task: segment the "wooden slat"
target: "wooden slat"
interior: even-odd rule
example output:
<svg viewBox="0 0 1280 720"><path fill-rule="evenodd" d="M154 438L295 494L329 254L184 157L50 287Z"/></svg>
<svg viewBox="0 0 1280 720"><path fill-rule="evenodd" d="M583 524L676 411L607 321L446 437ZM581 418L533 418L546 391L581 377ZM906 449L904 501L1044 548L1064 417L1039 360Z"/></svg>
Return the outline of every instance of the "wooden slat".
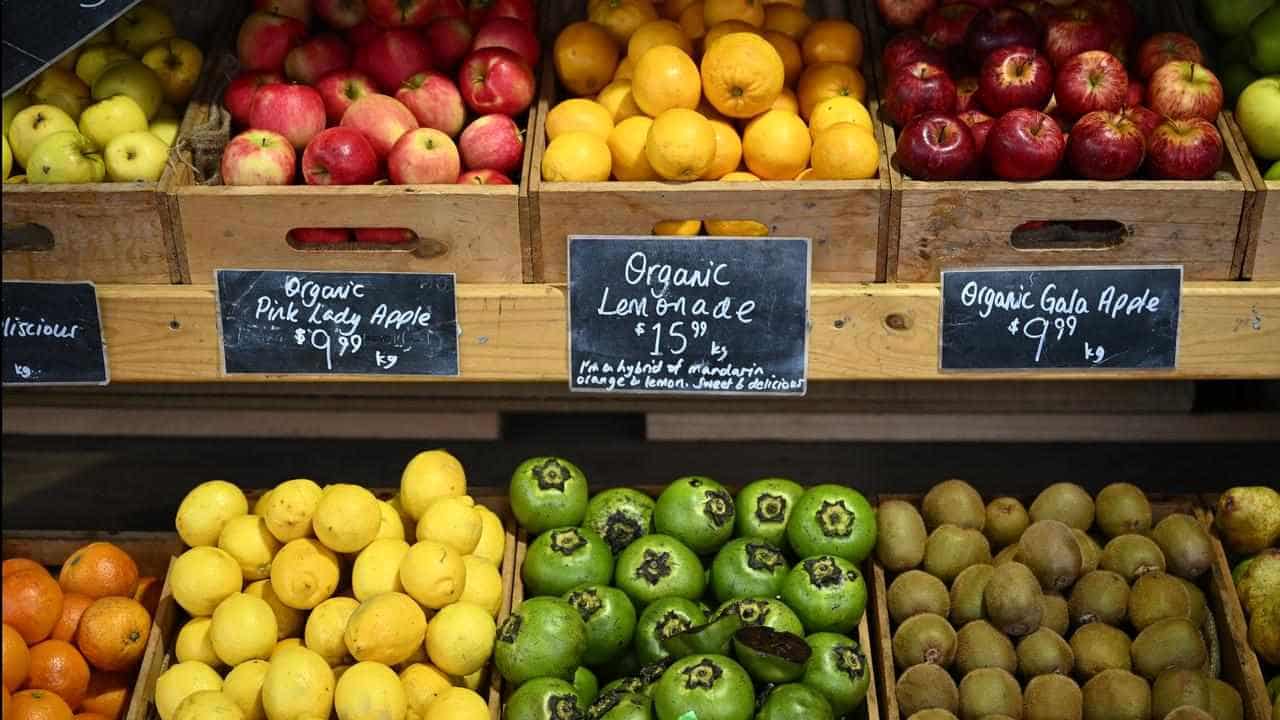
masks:
<svg viewBox="0 0 1280 720"><path fill-rule="evenodd" d="M1242 131L1232 112L1224 112L1221 125L1227 130L1228 141L1234 145L1238 154L1245 159L1244 166L1251 189L1240 228L1241 243L1243 247L1242 274L1244 278L1256 280L1280 280L1280 181L1268 181L1263 178L1262 170L1248 150L1248 146Z"/></svg>

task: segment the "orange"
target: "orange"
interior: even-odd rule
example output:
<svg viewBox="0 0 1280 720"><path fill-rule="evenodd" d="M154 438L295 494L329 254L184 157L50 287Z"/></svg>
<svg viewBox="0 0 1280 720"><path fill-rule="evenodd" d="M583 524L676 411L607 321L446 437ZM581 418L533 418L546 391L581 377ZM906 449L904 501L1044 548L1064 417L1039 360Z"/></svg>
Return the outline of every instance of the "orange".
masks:
<svg viewBox="0 0 1280 720"><path fill-rule="evenodd" d="M873 131L873 125L868 111L862 103L852 97L836 96L822 101L815 105L811 111L809 121L811 135L816 138L818 133L838 123L852 123Z"/></svg>
<svg viewBox="0 0 1280 720"><path fill-rule="evenodd" d="M634 59L629 56L624 58L618 63L613 76L613 81L622 80L629 80L633 78L634 74Z"/></svg>
<svg viewBox="0 0 1280 720"><path fill-rule="evenodd" d="M87 693L79 708L83 711L101 715L111 720L117 720L122 716L127 704L131 685L130 678L125 673L99 672L92 672Z"/></svg>
<svg viewBox="0 0 1280 720"><path fill-rule="evenodd" d="M718 24L709 28L706 33L703 40L704 56L707 50L717 43L722 38L728 35L738 33L743 33L758 34L759 32L757 28L739 20L729 20Z"/></svg>
<svg viewBox="0 0 1280 720"><path fill-rule="evenodd" d="M692 42L684 33L680 25L672 20L654 20L644 24L630 37L627 47L627 59L634 63L639 58L649 49L663 45L669 45L677 47L691 57L693 52Z"/></svg>
<svg viewBox="0 0 1280 720"><path fill-rule="evenodd" d="M579 131L570 131L559 136L548 145L543 155L542 178L548 182L602 182L609 179L611 171L611 158L609 149L604 140L595 134Z"/></svg>
<svg viewBox="0 0 1280 720"><path fill-rule="evenodd" d="M632 81L632 92L637 106L647 115L655 117L669 109L678 108L695 109L701 98L701 83L697 66L688 55L676 47L666 45L652 48L638 59Z"/></svg>
<svg viewBox="0 0 1280 720"><path fill-rule="evenodd" d="M599 92L596 101L610 113L615 125L628 118L643 114L634 99L632 80L619 80L611 83Z"/></svg>
<svg viewBox="0 0 1280 720"><path fill-rule="evenodd" d="M609 136L607 142L612 158L612 174L619 181L649 181L660 179L647 159L645 148L649 131L654 121L644 115L628 118L617 124Z"/></svg>
<svg viewBox="0 0 1280 720"><path fill-rule="evenodd" d="M0 603L3 607L3 623L13 626L30 646L49 636L61 612L62 600L62 590L49 573L42 568L38 570L21 570L3 578L3 587Z"/></svg>
<svg viewBox="0 0 1280 720"><path fill-rule="evenodd" d="M139 579L132 595L133 599L142 604L149 614L154 615L158 604L162 588L162 584L158 578L153 576L147 576Z"/></svg>
<svg viewBox="0 0 1280 720"><path fill-rule="evenodd" d="M727 122L719 120L710 121L715 132L716 140L716 150L711 165L700 178L704 180L717 180L736 170L740 164L742 152L741 143L737 130Z"/></svg>
<svg viewBox="0 0 1280 720"><path fill-rule="evenodd" d="M26 643L16 629L7 624L3 624L3 641L0 650L0 661L2 668L3 686L10 691L14 691L21 687L28 675L29 669L29 651Z"/></svg>
<svg viewBox="0 0 1280 720"><path fill-rule="evenodd" d="M114 596L131 596L139 577L138 567L132 558L117 546L107 542L95 542L75 551L62 566L58 580L64 592L76 592L95 598Z"/></svg>
<svg viewBox="0 0 1280 720"><path fill-rule="evenodd" d="M769 110L783 110L797 114L799 114L799 104L796 96L789 88L783 88L778 97L770 107Z"/></svg>
<svg viewBox="0 0 1280 720"><path fill-rule="evenodd" d="M696 0L681 13L678 21L685 35L692 41L697 41L703 38L706 32L706 25L704 21L704 4L702 0Z"/></svg>
<svg viewBox="0 0 1280 720"><path fill-rule="evenodd" d="M55 693L43 690L26 690L13 694L11 699L8 716L9 720L72 720L72 710L64 700Z"/></svg>
<svg viewBox="0 0 1280 720"><path fill-rule="evenodd" d="M847 65L835 63L820 63L806 68L800 77L797 92L802 117L808 119L818 103L833 97L844 96L852 97L860 102L864 102L866 90L865 80L859 71Z"/></svg>
<svg viewBox="0 0 1280 720"><path fill-rule="evenodd" d="M698 220L667 220L655 224L653 231L653 235L666 236L695 236L699 234L702 228L702 222Z"/></svg>
<svg viewBox="0 0 1280 720"><path fill-rule="evenodd" d="M783 62L784 70L784 84L788 87L794 87L803 69L803 62L801 52L796 41L782 33L775 31L766 31L762 35L774 48Z"/></svg>
<svg viewBox="0 0 1280 720"><path fill-rule="evenodd" d="M872 131L862 126L849 123L839 123L819 132L815 139L812 150L812 164L817 180L860 180L875 177L878 169L879 149Z"/></svg>
<svg viewBox="0 0 1280 720"><path fill-rule="evenodd" d="M800 40L813 21L803 9L784 4L774 4L765 6L765 18L763 26L764 30L780 32L796 40Z"/></svg>
<svg viewBox="0 0 1280 720"><path fill-rule="evenodd" d="M78 713L73 716L73 720L110 720L110 718L97 713L83 712L85 713Z"/></svg>
<svg viewBox="0 0 1280 720"><path fill-rule="evenodd" d="M732 33L713 45L709 45L702 62L702 86L707 98L716 109L728 117L739 118L755 117L769 109L784 87L785 70L782 60L771 44L761 36L749 33Z"/></svg>
<svg viewBox="0 0 1280 720"><path fill-rule="evenodd" d="M57 694L73 709L79 707L87 692L90 676L90 669L81 653L72 645L65 641L49 639L30 648L30 668L27 687L31 689L48 690Z"/></svg>
<svg viewBox="0 0 1280 720"><path fill-rule="evenodd" d="M647 22L658 19L657 13L650 0L593 0L589 3L588 12L589 20L603 26L614 40L621 45L625 45L633 33L641 26Z"/></svg>
<svg viewBox="0 0 1280 720"><path fill-rule="evenodd" d="M805 65L829 62L842 63L856 67L863 61L863 43L861 31L852 23L841 20L827 19L814 22L805 33L801 45Z"/></svg>
<svg viewBox="0 0 1280 720"><path fill-rule="evenodd" d="M94 602L93 598L77 593L65 593L61 613L51 633L51 638L69 642L73 640L83 612Z"/></svg>
<svg viewBox="0 0 1280 720"><path fill-rule="evenodd" d="M745 22L754 27L759 28L763 26L765 18L764 4L762 0L704 0L704 25L709 28L719 23L731 20L739 20Z"/></svg>
<svg viewBox="0 0 1280 720"><path fill-rule="evenodd" d="M88 608L82 617L77 637L78 644L88 661L100 670L119 671L131 669L141 660L150 633L151 619L144 607L132 598L101 598Z"/></svg>
<svg viewBox="0 0 1280 720"><path fill-rule="evenodd" d="M708 234L714 236L728 236L751 237L767 236L769 232L767 225L751 220L707 220L705 224ZM721 182L760 182L759 178L749 172L732 172L721 178Z"/></svg>
<svg viewBox="0 0 1280 720"><path fill-rule="evenodd" d="M604 139L608 137L614 126L612 113L596 101L579 98L574 98L559 103L548 112L545 121L548 140L553 140L562 133L577 130L593 133Z"/></svg>
<svg viewBox="0 0 1280 720"><path fill-rule="evenodd" d="M560 82L568 91L578 96L593 95L610 82L618 63L619 47L603 26L590 22L575 22L566 27L556 38L553 48L553 63Z"/></svg>
<svg viewBox="0 0 1280 720"><path fill-rule="evenodd" d="M48 574L48 570L42 565L28 558L12 558L3 561L0 571L0 576L5 577L20 571L27 570L39 570Z"/></svg>
<svg viewBox="0 0 1280 720"><path fill-rule="evenodd" d="M707 171L714 159L716 150L716 134L711 122L694 110L674 107L655 118L647 136L645 152L650 164L658 175L666 180L687 181L697 180Z"/></svg>
<svg viewBox="0 0 1280 720"><path fill-rule="evenodd" d="M771 110L752 121L747 127L743 136L743 152L745 162L750 171L762 180L791 180L809 165L811 140L807 126L799 116L785 111Z"/></svg>
<svg viewBox="0 0 1280 720"><path fill-rule="evenodd" d="M685 9L699 0L666 0L662 4L660 12L663 18L674 20L678 20Z"/></svg>

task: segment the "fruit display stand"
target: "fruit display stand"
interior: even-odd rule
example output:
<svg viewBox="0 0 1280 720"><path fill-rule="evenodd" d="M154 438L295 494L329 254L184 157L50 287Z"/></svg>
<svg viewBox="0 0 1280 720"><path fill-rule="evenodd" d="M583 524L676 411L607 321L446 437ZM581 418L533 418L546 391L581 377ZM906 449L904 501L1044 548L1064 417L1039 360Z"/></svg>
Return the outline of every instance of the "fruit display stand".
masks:
<svg viewBox="0 0 1280 720"><path fill-rule="evenodd" d="M1248 152L1244 137L1231 112L1225 112L1224 121L1241 157L1251 191L1241 228L1241 240L1246 249L1243 264L1243 278L1259 281L1280 281L1280 181L1264 179L1255 160Z"/></svg>

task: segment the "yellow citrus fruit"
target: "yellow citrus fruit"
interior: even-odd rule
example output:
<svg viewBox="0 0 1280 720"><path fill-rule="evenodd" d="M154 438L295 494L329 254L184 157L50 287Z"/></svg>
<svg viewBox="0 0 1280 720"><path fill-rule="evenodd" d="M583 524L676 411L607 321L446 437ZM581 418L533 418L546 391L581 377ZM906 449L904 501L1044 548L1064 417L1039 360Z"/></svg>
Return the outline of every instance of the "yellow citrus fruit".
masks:
<svg viewBox="0 0 1280 720"><path fill-rule="evenodd" d="M399 567L410 546L406 541L394 539L379 539L371 543L356 557L352 569L352 590L355 598L362 601L384 592L403 591L399 578Z"/></svg>
<svg viewBox="0 0 1280 720"><path fill-rule="evenodd" d="M280 550L272 564L271 577L272 588L285 605L300 610L308 610L315 607L333 594L339 582L340 570L337 556L328 548L314 539L302 538L288 543Z"/></svg>
<svg viewBox="0 0 1280 720"><path fill-rule="evenodd" d="M718 120L710 121L715 132L716 140L716 150L712 163L700 179L707 180L716 180L737 169L740 163L742 152L741 143L737 130L727 122Z"/></svg>
<svg viewBox="0 0 1280 720"><path fill-rule="evenodd" d="M481 537L471 555L483 559L491 564L496 568L501 568L504 560L506 548L506 531L500 518L492 510L480 504L475 510L481 515L482 527Z"/></svg>
<svg viewBox="0 0 1280 720"><path fill-rule="evenodd" d="M859 71L847 65L836 63L820 63L806 67L800 78L797 91L802 117L808 118L817 104L827 99L840 96L851 97L861 102L865 100L866 87L864 78Z"/></svg>
<svg viewBox="0 0 1280 720"><path fill-rule="evenodd" d="M700 232L702 228L702 221L698 220L669 220L656 223L653 230L653 235L666 236L697 236Z"/></svg>
<svg viewBox="0 0 1280 720"><path fill-rule="evenodd" d="M480 517L473 507L456 498L443 498L430 505L420 519L416 529L416 540L432 540L446 544L461 555L466 555L474 551L482 530L482 525ZM600 145L604 145L603 141L597 137ZM603 179L608 179L607 173Z"/></svg>
<svg viewBox="0 0 1280 720"><path fill-rule="evenodd" d="M312 532L312 517L322 494L322 489L314 482L308 479L292 479L282 483L272 490L263 515L272 534L282 542L310 536Z"/></svg>
<svg viewBox="0 0 1280 720"><path fill-rule="evenodd" d="M799 104L798 99L794 93L789 89L784 87L778 97L770 107L769 110L781 110L794 113L799 115Z"/></svg>
<svg viewBox="0 0 1280 720"><path fill-rule="evenodd" d="M433 666L422 663L412 663L400 672L399 677L407 698L408 708L408 720L421 720L428 706L442 693L453 686L449 676Z"/></svg>
<svg viewBox="0 0 1280 720"><path fill-rule="evenodd" d="M420 453L410 460L402 474L399 498L401 505L411 518L417 520L433 498L445 496L460 496L466 494L467 489L465 473L460 462L445 450L432 450Z"/></svg>
<svg viewBox="0 0 1280 720"><path fill-rule="evenodd" d="M791 38L777 31L766 31L761 36L770 43L778 54L783 63L784 71L784 85L793 88L803 69L803 62L798 44Z"/></svg>
<svg viewBox="0 0 1280 720"><path fill-rule="evenodd" d="M672 108L696 109L701 96L701 85L698 68L688 54L673 46L665 45L652 48L639 58L636 64L631 88L636 104L645 114L654 117Z"/></svg>
<svg viewBox="0 0 1280 720"><path fill-rule="evenodd" d="M691 40L686 36L678 23L672 20L654 20L646 23L638 28L628 41L627 50L627 58L635 62L647 51L655 47L666 45L673 46L683 51L688 55L692 55L693 49Z"/></svg>
<svg viewBox="0 0 1280 720"><path fill-rule="evenodd" d="M772 110L753 120L746 129L743 136L743 153L745 162L749 170L762 180L791 180L809 165L811 141L807 126L799 116L789 112Z"/></svg>
<svg viewBox="0 0 1280 720"><path fill-rule="evenodd" d="M240 709L246 720L265 720L266 716L262 703L262 685L270 665L266 660L252 660L234 667L225 677L222 690Z"/></svg>
<svg viewBox="0 0 1280 720"><path fill-rule="evenodd" d="M336 666L346 661L349 655L345 640L345 632L351 617L361 605L357 600L346 597L334 597L323 602L311 611L307 619L304 637L305 646L322 657L329 666Z"/></svg>
<svg viewBox="0 0 1280 720"><path fill-rule="evenodd" d="M549 182L601 182L609 179L611 171L611 159L606 142L596 135L580 131L566 132L549 143L543 155L542 180Z"/></svg>
<svg viewBox="0 0 1280 720"><path fill-rule="evenodd" d="M412 546L401 562L400 578L405 591L416 601L427 608L438 609L456 601L460 598L465 586L466 576L465 563L459 553L442 543L430 541L421 541Z"/></svg>
<svg viewBox="0 0 1280 720"><path fill-rule="evenodd" d="M553 63L560 82L568 91L578 96L594 95L609 82L613 75L619 59L619 45L602 26L592 22L581 21L570 24L557 35L553 48Z"/></svg>
<svg viewBox="0 0 1280 720"><path fill-rule="evenodd" d="M313 528L316 538L327 547L338 553L357 553L376 538L381 526L382 514L377 498L368 489L352 484L334 484L325 489L313 516Z"/></svg>
<svg viewBox="0 0 1280 720"><path fill-rule="evenodd" d="M212 621L210 617L194 617L184 624L180 630L176 639L174 652L178 662L197 661L216 668L222 664L215 651L209 636L209 632Z"/></svg>
<svg viewBox="0 0 1280 720"><path fill-rule="evenodd" d="M216 547L200 546L186 551L175 560L171 567L169 581L172 593L176 602L192 616L209 616L223 599L240 590L243 582L240 566L231 555Z"/></svg>
<svg viewBox="0 0 1280 720"><path fill-rule="evenodd" d="M427 618L421 606L405 593L391 592L376 596L362 603L351 616L345 629L344 639L348 652L358 661L380 662L387 665L395 665L411 658L418 647L422 645L427 625Z"/></svg>
<svg viewBox="0 0 1280 720"><path fill-rule="evenodd" d="M708 234L714 236L749 237L767 236L769 232L768 227L758 221L748 220L707 220L705 224ZM738 171L730 173L721 178L721 182L757 182L761 180L751 173Z"/></svg>
<svg viewBox="0 0 1280 720"><path fill-rule="evenodd" d="M704 0L696 0L692 4L688 5L681 13L678 20L682 30L689 39L695 42L704 38L707 27L704 21Z"/></svg>
<svg viewBox="0 0 1280 720"><path fill-rule="evenodd" d="M769 42L759 35L747 33L734 33L721 38L719 42L709 46L703 58L701 68L702 86L708 100L720 112L728 117L739 118L755 117L769 109L784 87L785 69L780 57Z"/></svg>
<svg viewBox="0 0 1280 720"><path fill-rule="evenodd" d="M733 34L759 34L758 29L747 23L737 20L729 20L715 25L708 28L703 40L704 54L705 59L706 52L726 36Z"/></svg>
<svg viewBox="0 0 1280 720"><path fill-rule="evenodd" d="M451 675L460 676L469 675L483 668L493 651L496 631L493 615L483 607L465 602L459 602L441 609L428 624L425 639L428 656L434 665Z"/></svg>
<svg viewBox="0 0 1280 720"><path fill-rule="evenodd" d="M502 579L497 567L485 559L471 555L464 557L466 581L459 603L469 603L483 608L496 618L502 602Z"/></svg>
<svg viewBox="0 0 1280 720"><path fill-rule="evenodd" d="M764 4L762 0L704 0L704 20L706 27L710 28L719 23L729 20L739 20L745 22L754 27L759 28L763 26L765 17Z"/></svg>
<svg viewBox="0 0 1280 720"><path fill-rule="evenodd" d="M596 101L609 112L615 125L629 118L644 115L636 104L632 90L632 80L623 79L614 81L601 90Z"/></svg>
<svg viewBox="0 0 1280 720"><path fill-rule="evenodd" d="M232 518L248 513L248 503L242 491L232 483L220 480L202 482L186 494L177 511L175 525L180 538L190 547L216 545L223 526Z"/></svg>
<svg viewBox="0 0 1280 720"><path fill-rule="evenodd" d="M591 0L588 9L588 19L604 27L615 41L621 45L625 45L638 28L647 22L658 19L657 13L650 0Z"/></svg>
<svg viewBox="0 0 1280 720"><path fill-rule="evenodd" d="M648 134L645 151L650 164L660 177L668 180L687 181L697 180L706 172L715 158L716 148L716 134L711 122L694 110L676 108L667 111L655 118Z"/></svg>
<svg viewBox="0 0 1280 720"><path fill-rule="evenodd" d="M795 181L811 181L817 179L814 171L812 167L808 167L796 176Z"/></svg>
<svg viewBox="0 0 1280 720"><path fill-rule="evenodd" d="M428 659L426 654L425 645L421 645L416 647L410 657L396 665L396 669L401 670L411 665L416 664L427 663ZM426 614L427 621L429 622L435 611L427 611Z"/></svg>
<svg viewBox="0 0 1280 720"><path fill-rule="evenodd" d="M649 163L644 150L649 130L653 123L652 119L640 115L628 118L617 124L610 134L607 144L611 153L613 176L620 181L642 181L657 180L658 176Z"/></svg>
<svg viewBox="0 0 1280 720"><path fill-rule="evenodd" d="M780 32L798 41L803 37L806 31L813 21L803 9L789 5L777 3L765 6L765 19L763 25L764 30Z"/></svg>
<svg viewBox="0 0 1280 720"><path fill-rule="evenodd" d="M238 591L222 601L214 611L210 628L210 640L219 659L225 664L233 667L248 660L268 658L277 641L277 627L274 614L265 600Z"/></svg>
<svg viewBox="0 0 1280 720"><path fill-rule="evenodd" d="M333 671L320 655L304 647L293 647L279 653L271 660L263 681L262 697L265 713L270 720L318 720L329 717L332 710L335 680Z"/></svg>
<svg viewBox="0 0 1280 720"><path fill-rule="evenodd" d="M278 654L290 648L297 647L305 647L304 641L299 638L285 638L277 642L271 652L271 655L268 661L273 658Z"/></svg>
<svg viewBox="0 0 1280 720"><path fill-rule="evenodd" d="M155 687L155 705L161 720L169 720L175 716L175 712L182 701L195 692L206 690L221 690L223 685L221 676L209 666L196 661L187 661L173 665L157 677Z"/></svg>
<svg viewBox="0 0 1280 720"><path fill-rule="evenodd" d="M452 687L440 693L438 697L427 707L422 720L487 720L489 716L489 711L484 699L474 691L466 688Z"/></svg>
<svg viewBox="0 0 1280 720"><path fill-rule="evenodd" d="M856 98L845 96L837 96L820 101L812 108L809 120L811 134L815 139L818 133L834 125L841 123L850 123L861 126L871 131L873 128L869 112Z"/></svg>
<svg viewBox="0 0 1280 720"><path fill-rule="evenodd" d="M678 20L685 9L696 2L698 0L666 0L661 4L660 11L660 15L667 19L674 20Z"/></svg>
<svg viewBox="0 0 1280 720"><path fill-rule="evenodd" d="M597 135L602 139L606 139L614 126L613 114L599 103L591 99L573 98L559 103L548 112L546 119L546 131L548 140L553 140L561 134L571 131L581 131Z"/></svg>
<svg viewBox="0 0 1280 720"><path fill-rule="evenodd" d="M634 74L634 66L635 62L633 58L629 56L622 59L618 64L613 75L612 81L625 80L629 80L633 78Z"/></svg>
<svg viewBox="0 0 1280 720"><path fill-rule="evenodd" d="M222 691L212 690L204 690L193 693L183 700L175 711L174 720L244 720L244 714L238 705Z"/></svg>
<svg viewBox="0 0 1280 720"><path fill-rule="evenodd" d="M334 704L339 720L406 720L408 705L406 693L396 673L385 665L373 662L359 662L348 668L337 681Z"/></svg>
<svg viewBox="0 0 1280 720"><path fill-rule="evenodd" d="M264 516L267 505L271 492L269 489L260 495L255 502L251 510L251 514L260 516Z"/></svg>
<svg viewBox="0 0 1280 720"><path fill-rule="evenodd" d="M803 58L806 66L821 63L841 63L856 67L861 64L863 56L863 41L861 32L854 24L847 21L834 19L824 19L812 23L804 34L801 44Z"/></svg>
<svg viewBox="0 0 1280 720"><path fill-rule="evenodd" d="M271 533L264 519L257 515L240 515L227 521L217 541L217 546L232 556L239 565L245 582L264 579L269 576L272 559L280 547L280 543Z"/></svg>
<svg viewBox="0 0 1280 720"><path fill-rule="evenodd" d="M405 538L404 526L399 511L390 502L379 500L379 508L381 515L381 521L376 539L392 539L401 540Z"/></svg>
<svg viewBox="0 0 1280 720"><path fill-rule="evenodd" d="M306 617L303 611L290 607L283 602L276 593L274 588L269 580L262 580L250 584L243 589L245 593L262 599L267 602L276 617L277 627L277 638L281 639L298 636L302 631Z"/></svg>

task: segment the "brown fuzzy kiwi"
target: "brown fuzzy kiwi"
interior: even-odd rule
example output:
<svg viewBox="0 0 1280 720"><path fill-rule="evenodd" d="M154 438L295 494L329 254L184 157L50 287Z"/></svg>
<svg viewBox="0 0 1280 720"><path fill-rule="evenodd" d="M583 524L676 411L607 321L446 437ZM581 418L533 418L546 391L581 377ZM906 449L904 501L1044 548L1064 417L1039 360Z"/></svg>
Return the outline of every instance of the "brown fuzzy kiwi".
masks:
<svg viewBox="0 0 1280 720"><path fill-rule="evenodd" d="M1077 683L1066 675L1040 675L1030 679L1025 686L1023 697L1024 705L1023 720L1083 720L1083 701L1081 689Z"/></svg>
<svg viewBox="0 0 1280 720"><path fill-rule="evenodd" d="M1162 672L1172 668L1195 669L1202 668L1207 658L1207 648L1199 631L1187 618L1171 618L1156 622L1141 631L1131 643L1132 666L1137 673L1152 681Z"/></svg>
<svg viewBox="0 0 1280 720"><path fill-rule="evenodd" d="M1207 676L1201 670L1171 669L1160 673L1152 684L1152 709L1153 717L1162 718L1177 707L1189 705L1208 710L1210 705L1210 690Z"/></svg>
<svg viewBox="0 0 1280 720"><path fill-rule="evenodd" d="M1123 631L1103 623L1091 623L1080 627L1072 634L1069 642L1075 659L1074 674L1082 681L1087 681L1106 670L1115 669L1128 670L1132 669L1131 644L1129 636Z"/></svg>
<svg viewBox="0 0 1280 720"><path fill-rule="evenodd" d="M933 531L927 540L924 561L924 570L949 584L965 569L976 564L990 564L991 560L990 545L985 536L978 530L945 523Z"/></svg>
<svg viewBox="0 0 1280 720"><path fill-rule="evenodd" d="M936 485L925 495L921 503L922 515L927 528L931 531L945 524L949 524L981 531L984 527L986 514L985 505L980 495L973 486L962 480L950 479Z"/></svg>
<svg viewBox="0 0 1280 720"><path fill-rule="evenodd" d="M1152 513L1150 504L1145 494L1140 488L1128 483L1112 483L1101 490L1095 499L1096 513L1095 518L1098 528L1110 539L1124 534L1145 532L1152 527Z"/></svg>
<svg viewBox="0 0 1280 720"><path fill-rule="evenodd" d="M1070 620L1077 625L1099 622L1114 626L1120 626L1127 616L1130 592L1129 584L1119 574L1105 570L1096 570L1081 577L1072 590L1068 603Z"/></svg>
<svg viewBox="0 0 1280 720"><path fill-rule="evenodd" d="M1165 571L1166 563L1163 553L1155 542L1145 536L1133 534L1127 534L1113 538L1104 547L1098 568L1117 573L1131 584L1142 573L1154 570Z"/></svg>
<svg viewBox="0 0 1280 720"><path fill-rule="evenodd" d="M927 534L923 519L915 507L909 503L899 500L888 500L880 503L876 515L879 541L875 548L877 560L891 573L900 573L919 566L923 559Z"/></svg>
<svg viewBox="0 0 1280 720"><path fill-rule="evenodd" d="M1057 674L1066 675L1071 673L1075 665L1074 654L1069 643L1054 631L1042 626L1041 628L1021 639L1016 648L1019 674L1024 678L1030 678L1042 675Z"/></svg>
<svg viewBox="0 0 1280 720"><path fill-rule="evenodd" d="M1095 513L1095 505L1092 496L1078 484L1062 482L1051 485L1043 490L1032 503L1028 510L1033 524L1045 520L1055 520L1083 531L1088 531L1093 524Z"/></svg>
<svg viewBox="0 0 1280 720"><path fill-rule="evenodd" d="M945 667L950 667L954 660L956 647L956 633L948 621L940 615L926 613L911 617L899 626L893 635L892 642L895 663L900 670L925 662L933 663Z"/></svg>
<svg viewBox="0 0 1280 720"><path fill-rule="evenodd" d="M963 627L966 623L985 618L983 606L983 593L987 584L994 573L994 567L988 564L980 564L971 566L962 571L952 582L950 590L950 620L955 627Z"/></svg>
<svg viewBox="0 0 1280 720"><path fill-rule="evenodd" d="M1095 675L1082 688L1084 712L1084 720L1148 720L1151 716L1151 695L1150 688L1146 680L1126 670L1110 669Z"/></svg>
<svg viewBox="0 0 1280 720"><path fill-rule="evenodd" d="M1004 633L1016 637L1028 634L1039 628L1043 612L1042 592L1038 581L1029 568L1021 563L1007 563L995 568L991 578L984 589L983 598L984 611L991 624Z"/></svg>
<svg viewBox="0 0 1280 720"><path fill-rule="evenodd" d="M1019 543L1021 560L1035 575L1045 591L1060 592L1070 588L1080 576L1083 565L1083 558L1079 544L1069 526L1057 520L1048 519L1034 522L1022 536Z"/></svg>
<svg viewBox="0 0 1280 720"><path fill-rule="evenodd" d="M1019 548L1017 544L1013 544L1006 547L999 551L995 556L991 564L997 566L1009 562L1020 562L1019 553Z"/></svg>
<svg viewBox="0 0 1280 720"><path fill-rule="evenodd" d="M1128 618L1132 626L1139 632L1149 626L1163 619L1179 617L1190 618L1191 608L1191 598L1186 589L1178 578L1165 572L1153 571L1142 574L1135 580L1129 593L1128 606Z"/></svg>
<svg viewBox="0 0 1280 720"><path fill-rule="evenodd" d="M1161 549L1165 557L1168 572L1183 578L1194 579L1205 573L1212 565L1214 553L1211 540L1205 527L1190 515L1178 513L1167 516L1158 523L1149 534Z"/></svg>
<svg viewBox="0 0 1280 720"><path fill-rule="evenodd" d="M896 577L890 585L887 594L887 603L890 616L896 626L913 615L924 613L932 613L945 616L950 612L950 596L946 585L936 577L919 570L910 570Z"/></svg>
<svg viewBox="0 0 1280 720"><path fill-rule="evenodd" d="M1067 599L1060 595L1053 593L1043 593L1042 598L1042 604L1043 610L1041 622L1041 626L1052 630L1061 636L1065 638L1070 625Z"/></svg>
<svg viewBox="0 0 1280 720"><path fill-rule="evenodd" d="M957 674L962 677L974 670L989 667L1001 668L1011 673L1016 672L1018 667L1018 657L1013 644L1008 637L985 620L975 620L963 626L957 633L954 667Z"/></svg>
<svg viewBox="0 0 1280 720"><path fill-rule="evenodd" d="M1021 502L1016 499L1008 497L993 499L986 507L986 518L983 531L991 543L993 548L1002 548L1016 543L1030 523L1030 516Z"/></svg>
<svg viewBox="0 0 1280 720"><path fill-rule="evenodd" d="M985 668L971 671L963 677L959 685L960 701L960 720L978 720L990 715L1005 715L1018 720L1022 717L1023 701L1021 689L1016 679L1007 671L997 668Z"/></svg>
<svg viewBox="0 0 1280 720"><path fill-rule="evenodd" d="M1244 714L1242 696L1236 689L1226 682L1216 678L1208 678L1209 696L1209 703L1208 712L1213 716L1214 720L1243 720Z"/></svg>
<svg viewBox="0 0 1280 720"><path fill-rule="evenodd" d="M1164 716L1164 720L1213 720L1213 717L1206 711L1200 708L1188 705L1184 705L1173 710Z"/></svg>
<svg viewBox="0 0 1280 720"><path fill-rule="evenodd" d="M909 717L922 710L938 708L946 710L951 713L959 712L959 698L958 687L947 670L933 663L922 663L906 669L898 678L895 689L895 693L899 706L901 716Z"/></svg>
<svg viewBox="0 0 1280 720"><path fill-rule="evenodd" d="M1189 618L1196 627L1203 627L1208 614L1207 601L1205 594L1196 584L1191 581L1184 578L1178 578L1182 583L1184 588L1188 593L1189 603Z"/></svg>
<svg viewBox="0 0 1280 720"><path fill-rule="evenodd" d="M1097 569L1101 558L1102 548L1092 536L1085 532L1076 528L1072 528L1072 532L1076 539L1081 551L1082 561L1081 576Z"/></svg>

